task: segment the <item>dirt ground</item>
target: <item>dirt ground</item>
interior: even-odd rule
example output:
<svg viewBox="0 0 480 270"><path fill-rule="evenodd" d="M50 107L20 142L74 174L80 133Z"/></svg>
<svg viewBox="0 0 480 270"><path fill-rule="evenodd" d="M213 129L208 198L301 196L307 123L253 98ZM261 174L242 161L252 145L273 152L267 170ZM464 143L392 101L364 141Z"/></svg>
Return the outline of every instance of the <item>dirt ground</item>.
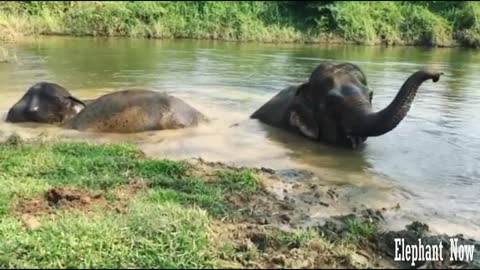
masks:
<svg viewBox="0 0 480 270"><path fill-rule="evenodd" d="M292 170L279 172L266 168L237 168L217 162L207 162L201 159L189 160L193 166L190 173L202 179L212 179L218 171L226 169L238 171L248 169L256 173L262 188L258 193L247 197L234 193L228 201L243 213L244 218L240 224L222 224L216 227L216 234L227 238L236 245L239 250L249 250L255 246L262 256L250 261L241 256L239 260L244 267L281 268L322 268L329 267L350 268L373 267L378 268L426 268L430 269L445 268L480 268L480 242L457 235L430 235L428 225L417 221L413 222L400 231L386 231L381 228L385 224L384 213L394 213L399 209L400 205L393 205L375 209L367 208L349 199L352 187L322 185L317 176L310 172ZM458 238L460 244L474 244L476 248L475 256L473 262L451 262L447 259L442 262L418 261L414 267L408 262L394 262L394 238L404 238L407 244L416 244L420 238L425 243L443 243L446 251L444 258L449 258L450 238ZM297 228L314 229L324 236L333 246L317 240L300 247L279 246L275 241L264 242L265 229L271 232L277 230L289 231ZM347 232L349 220L373 225L378 229L371 236L355 244L355 251L343 255L335 254L335 246L341 246ZM312 219L312 215L319 212L323 213L320 218Z"/></svg>

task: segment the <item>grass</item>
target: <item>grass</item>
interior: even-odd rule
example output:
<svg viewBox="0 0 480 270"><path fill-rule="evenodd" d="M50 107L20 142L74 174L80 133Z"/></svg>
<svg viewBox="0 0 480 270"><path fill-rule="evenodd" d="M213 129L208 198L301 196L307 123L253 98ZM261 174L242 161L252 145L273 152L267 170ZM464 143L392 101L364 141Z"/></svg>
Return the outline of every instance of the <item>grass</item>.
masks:
<svg viewBox="0 0 480 270"><path fill-rule="evenodd" d="M248 171L240 172L225 171L220 173L217 181L207 183L198 179L186 177L181 179L175 179L167 177L158 176L154 178L151 184L152 189L149 191L148 200L155 203L174 202L184 205L195 205L204 208L214 217L224 217L235 218L239 214L225 203L226 195L238 192L247 195L257 191L256 180L252 173Z"/></svg>
<svg viewBox="0 0 480 270"><path fill-rule="evenodd" d="M13 136L8 143L0 145L0 180L10 185L0 192L0 197L8 199L0 201L0 209L4 209L3 214L9 206L7 202L15 198L16 194L21 193L25 196L32 196L36 193L46 190L50 187L67 185L73 187L95 190L110 190L120 186L128 184L135 179L141 179L150 187L148 200L152 202L172 202L184 205L197 205L205 209L215 216L224 215L234 211L225 205L225 195L234 192L241 192L245 194L257 191L255 176L249 171L223 171L218 174L218 181L208 182L184 175L188 167L186 163L167 160L152 160L142 158L142 153L136 148L130 145L124 144L109 145L100 147L96 145L85 143L65 143L53 144L45 143L25 144L17 142Z"/></svg>
<svg viewBox="0 0 480 270"><path fill-rule="evenodd" d="M117 145L97 146L85 143L23 143L13 136L8 142L0 145L0 182L4 187L0 193L1 212L3 217L0 223L0 233L2 240L0 247L0 268L26 268L30 267L61 268L108 268L133 267L192 268L213 266L213 252L209 247L207 230L209 219L206 211L195 207L183 207L174 202L150 203L146 200L134 200L128 207L126 214L120 215L113 212L98 212L87 214L72 212L60 212L54 220L44 216L41 220L42 228L30 232L15 218L9 215L9 210L17 198L30 198L55 186L73 186L96 190L111 189L128 183L139 176L154 182L154 177L180 177L184 171L182 163L161 160L155 161L142 159L142 154L131 145Z"/></svg>
<svg viewBox="0 0 480 270"><path fill-rule="evenodd" d="M98 213L89 215L69 213L60 214L55 220L43 219L41 229L33 231L26 230L21 223L12 218L8 218L0 220L0 233L2 240L0 247L0 267L5 268L133 268L198 268L213 267L213 252L210 248L207 235L208 218L204 211L196 209L186 209L174 204L153 205L149 204L134 203L129 208L128 212L123 216L115 215L111 213Z"/></svg>
<svg viewBox="0 0 480 270"><path fill-rule="evenodd" d="M147 159L136 147L126 144L113 144L97 145L84 142L46 142L38 140L24 142L17 136L12 136L5 142L0 144L0 236L2 240L0 247L0 268L190 268L209 268L227 265L238 266L238 256L268 266L261 255L265 250L239 250L233 242L217 242L212 234L211 226L219 226L219 220L228 220L239 215L227 202L227 197L235 192L247 196L259 192L258 179L252 171L227 169L221 171L212 179L206 181L187 175L192 165L177 161ZM119 212L100 207L87 212L60 208L56 210L54 215L35 216L41 225L38 229L29 229L22 222L18 213L11 211L18 201L37 198L53 187L73 187L85 189L93 193L105 190L107 202L113 203L118 200L113 190L139 180L147 184L147 189L129 197L124 211ZM292 249L309 249L312 241L320 242L328 252L349 252L341 247L331 246L315 232L299 230L288 232L266 229L263 242L275 252L287 252Z"/></svg>
<svg viewBox="0 0 480 270"><path fill-rule="evenodd" d="M100 268L143 267L182 268L213 267L213 251L209 247L207 231L209 218L207 213L226 208L222 203L224 191L222 187L234 190L242 187L242 184L232 185L235 179L243 180L242 175L228 174L234 178L222 177L221 185L210 187L199 179L182 178L187 167L184 163L165 160L151 160L142 158L141 152L132 146L123 144L99 146L86 143L22 143L16 137L12 137L5 143L0 145L0 182L4 187L0 194L0 202L3 218L0 224L0 233L4 244L0 246L0 267L45 267L49 268L92 267ZM148 183L151 189L129 205L127 213L123 216L112 213L94 213L89 215L76 213L61 213L54 221L44 217L42 228L33 232L28 231L14 218L9 216L9 210L16 198L30 198L55 186L72 186L95 190L108 190L124 185L137 178L141 178Z"/></svg>
<svg viewBox="0 0 480 270"><path fill-rule="evenodd" d="M346 239L348 242L355 243L365 240L366 240L377 232L378 232L378 228L377 225L357 220L359 219L348 219L346 223L347 227L346 235Z"/></svg>
<svg viewBox="0 0 480 270"><path fill-rule="evenodd" d="M155 38L175 38L212 39L238 41L273 42L352 42L362 44L417 45L432 46L451 46L457 44L473 47L479 46L480 33L478 21L480 17L480 3L464 1L428 1L402 2L386 1L382 2L330 1L299 2L291 1L272 2L268 1L255 1L251 2L237 1L230 2L196 1L179 2L169 1L158 2L146 1L47 1L9 2L1 1L0 14L0 38L6 40L15 40L28 35L56 34L80 36L121 36Z"/></svg>

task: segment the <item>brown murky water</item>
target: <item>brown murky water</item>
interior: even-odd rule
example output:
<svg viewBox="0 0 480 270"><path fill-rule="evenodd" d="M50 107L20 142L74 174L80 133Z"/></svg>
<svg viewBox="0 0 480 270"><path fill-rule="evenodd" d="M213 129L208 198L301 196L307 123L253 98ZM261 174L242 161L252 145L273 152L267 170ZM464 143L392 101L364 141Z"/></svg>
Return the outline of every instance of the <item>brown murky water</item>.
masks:
<svg viewBox="0 0 480 270"><path fill-rule="evenodd" d="M440 232L463 232L468 235L480 236L480 91L477 86L480 82L480 52L471 50L459 49L387 48L352 46L268 45L231 43L208 41L173 41L122 39L63 38L54 37L31 40L10 47L17 55L18 63L0 64L0 136L6 136L13 131L27 137L41 134L102 142L129 142L137 144L150 156L180 159L196 157L238 165L287 169L299 168L313 170L322 176L322 181L357 186L359 191L351 198L356 202L377 207L401 204L402 211L393 218L398 221L392 225L400 227L409 219L419 219L429 223ZM377 110L389 103L406 78L424 65L435 66L446 73L436 85L430 81L423 84L409 114L396 130L382 137L370 138L363 149L352 151L310 142L301 137L269 127L249 118L250 114L284 87L302 82L321 60L349 61L360 65L367 74L370 86L375 90L374 106ZM44 80L58 82L80 98L93 98L106 93L131 86L146 87L168 92L182 98L208 115L213 121L200 127L182 130L150 132L124 135L84 133L46 125L25 124L13 125L4 122L5 115L10 106L21 97L32 84Z"/></svg>

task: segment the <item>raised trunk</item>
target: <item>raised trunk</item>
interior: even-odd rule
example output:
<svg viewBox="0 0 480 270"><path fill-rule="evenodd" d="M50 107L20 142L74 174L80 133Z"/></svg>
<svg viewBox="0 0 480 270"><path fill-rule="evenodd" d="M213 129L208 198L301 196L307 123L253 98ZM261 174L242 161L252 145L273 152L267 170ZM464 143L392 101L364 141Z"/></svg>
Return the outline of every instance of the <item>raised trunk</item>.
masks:
<svg viewBox="0 0 480 270"><path fill-rule="evenodd" d="M420 85L425 81L430 79L434 82L437 82L443 73L435 72L424 70L420 70L411 75L404 83L393 101L384 109L378 112L366 115L352 130L352 135L365 137L382 135L394 129L401 122L408 112L414 99Z"/></svg>

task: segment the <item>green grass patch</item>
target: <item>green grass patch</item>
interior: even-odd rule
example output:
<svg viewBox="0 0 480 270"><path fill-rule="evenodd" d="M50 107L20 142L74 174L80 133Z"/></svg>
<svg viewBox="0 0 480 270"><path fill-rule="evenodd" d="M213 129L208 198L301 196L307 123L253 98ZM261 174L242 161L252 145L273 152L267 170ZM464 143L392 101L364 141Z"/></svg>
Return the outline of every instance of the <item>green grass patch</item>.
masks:
<svg viewBox="0 0 480 270"><path fill-rule="evenodd" d="M34 231L27 231L20 222L12 218L8 218L0 220L0 234L2 241L0 248L0 268L149 268L206 268L214 266L213 251L210 247L208 239L208 218L205 212L197 209L186 209L174 204L166 204L159 205L135 203L131 205L126 214L122 216L109 213L98 213L87 215L68 213L60 214L54 221L46 218L42 219L42 227Z"/></svg>
<svg viewBox="0 0 480 270"><path fill-rule="evenodd" d="M378 231L378 227L374 224L373 224L355 219L348 219L346 222L347 229L346 236L347 241L354 243L357 242L361 241L366 240Z"/></svg>
<svg viewBox="0 0 480 270"><path fill-rule="evenodd" d="M256 174L249 170L219 170L216 176L209 176L208 181L189 176L193 165L169 160L146 159L141 151L129 144L106 144L100 145L83 142L44 142L38 141L24 142L18 137L13 136L0 145L0 227L0 268L209 268L228 265L238 267L238 258L268 265L261 253L278 250L279 254L286 254L293 249L303 249L307 252L326 252L333 258L338 258L330 250L337 252L348 252L330 245L313 231L302 231L284 232L270 228L263 232L254 228L252 238L255 248L245 250L238 246L237 240L217 242L211 226L223 226L211 219L234 221L241 214L227 202L230 195L253 196L260 190ZM88 213L60 207L53 217L47 215L36 217L41 227L29 230L23 223L17 212L12 216L10 210L19 199L37 198L53 187L73 187L86 189L91 192L104 191L106 201L119 212L100 207L91 207ZM127 193L127 200L117 192L140 180L149 187L136 195ZM362 228L351 227L363 234ZM311 241L317 241L317 245L312 246Z"/></svg>
<svg viewBox="0 0 480 270"><path fill-rule="evenodd" d="M194 205L202 208L206 210L212 215L216 217L224 217L235 218L239 214L226 203L226 196L235 192L239 192L247 195L257 191L257 184L255 176L251 172L247 171L236 172L230 171L218 173L217 180L209 182L205 182L199 179L187 177L179 179L175 179L161 176L153 178L151 182L152 189L149 193L148 200L160 203L166 201L179 203L183 205Z"/></svg>
<svg viewBox="0 0 480 270"><path fill-rule="evenodd" d="M143 154L134 146L125 144L105 145L96 145L83 142L77 143L44 143L40 142L22 143L12 136L6 143L0 145L0 183L6 186L0 192L0 214L5 214L16 198L29 198L52 187L59 186L67 186L107 192L109 201L115 201L115 196L109 191L137 180L144 181L150 189L147 196L149 201L158 203L173 202L186 206L201 207L216 217L234 214L234 209L230 209L225 200L226 195L236 192L250 194L257 191L257 181L254 174L249 171L223 171L219 173L216 180L208 182L185 175L186 171L191 166L183 162L164 160L156 160L143 158Z"/></svg>
<svg viewBox="0 0 480 270"><path fill-rule="evenodd" d="M226 190L231 192L240 191L246 193L252 193L257 191L258 185L257 180L255 176L251 171L246 170L241 172L233 171L227 171L221 172L218 176L219 180L217 183Z"/></svg>
<svg viewBox="0 0 480 270"><path fill-rule="evenodd" d="M152 160L143 158L143 154L136 148L128 144L98 145L86 143L48 143L36 142L22 143L17 137L11 137L6 143L0 144L0 183L3 187L0 193L0 236L2 240L0 247L0 268L7 268L139 268L202 268L213 267L215 250L211 249L208 239L208 213L195 205L210 207L210 203L201 203L211 199L208 192L203 198L199 194L208 190L202 187L199 179L195 182L182 178L186 168L183 163L164 160ZM146 200L131 198L125 214L120 214L99 209L89 214L83 214L79 212L57 211L55 219L45 217L38 219L42 225L38 230L28 231L17 218L8 216L9 211L17 199L35 197L54 186L71 186L89 189L109 191L140 178L144 180L159 194L166 194L163 200ZM160 178L170 185L172 189L162 189L158 184ZM188 201L179 199L185 194L190 193L198 195ZM113 202L119 199L111 192L107 192L107 201Z"/></svg>

